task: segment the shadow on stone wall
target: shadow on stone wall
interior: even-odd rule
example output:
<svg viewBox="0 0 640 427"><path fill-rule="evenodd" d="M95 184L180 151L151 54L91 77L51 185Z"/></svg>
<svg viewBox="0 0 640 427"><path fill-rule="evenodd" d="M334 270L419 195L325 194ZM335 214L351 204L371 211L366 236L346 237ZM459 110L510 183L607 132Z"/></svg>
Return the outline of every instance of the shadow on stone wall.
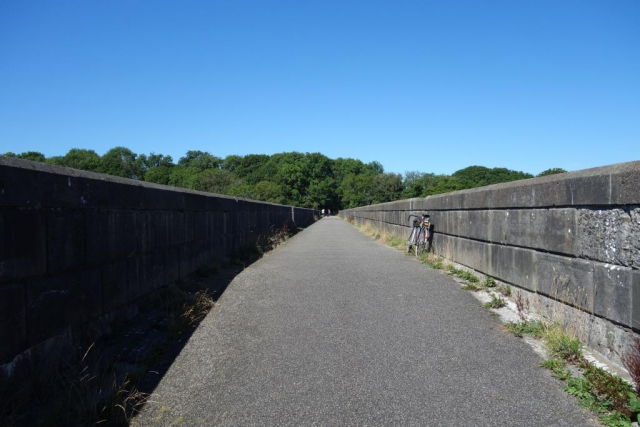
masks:
<svg viewBox="0 0 640 427"><path fill-rule="evenodd" d="M283 243L301 230L288 221L283 228L273 230L269 235L259 239L255 245L245 246L228 258L214 258L204 267L185 278L175 281L140 299L123 312L104 320L109 330L98 330L105 325L96 324L91 327L92 332L82 337L61 337L47 345L45 351L34 352L14 362L10 378L0 378L0 426L52 425L86 425L100 423L106 425L127 425L136 412L144 406L147 396L153 392L208 312L237 275L261 258L263 254Z"/></svg>

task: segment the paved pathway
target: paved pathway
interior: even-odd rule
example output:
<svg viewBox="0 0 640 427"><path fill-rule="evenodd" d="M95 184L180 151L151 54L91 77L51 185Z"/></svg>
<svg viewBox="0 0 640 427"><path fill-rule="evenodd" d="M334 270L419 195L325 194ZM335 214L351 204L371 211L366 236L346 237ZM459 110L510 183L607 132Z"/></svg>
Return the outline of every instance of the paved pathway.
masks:
<svg viewBox="0 0 640 427"><path fill-rule="evenodd" d="M164 425L269 426L573 426L593 425L589 412L577 406L548 372L538 367L540 360L524 342L504 332L498 320L490 317L475 298L447 276L371 239L337 217L321 220L237 276L211 313L201 324L157 388L144 412L135 420L135 425Z"/></svg>

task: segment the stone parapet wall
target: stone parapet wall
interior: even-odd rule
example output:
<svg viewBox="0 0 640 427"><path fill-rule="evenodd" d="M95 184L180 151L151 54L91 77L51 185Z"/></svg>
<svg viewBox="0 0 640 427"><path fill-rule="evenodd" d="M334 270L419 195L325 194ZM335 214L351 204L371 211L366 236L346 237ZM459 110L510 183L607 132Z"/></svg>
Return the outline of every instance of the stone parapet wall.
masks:
<svg viewBox="0 0 640 427"><path fill-rule="evenodd" d="M0 337L0 364L7 362L29 349L42 345L52 338L109 317L112 312L125 309L133 302L209 264L213 259L226 257L291 220L302 226L311 221L317 211L198 192L20 160L0 157Z"/></svg>
<svg viewBox="0 0 640 427"><path fill-rule="evenodd" d="M409 233L408 215L429 212L433 225L433 253L507 283L571 305L624 328L640 331L640 162L631 162L580 171L495 185L422 198L410 199L340 211L342 217L366 223L405 239Z"/></svg>

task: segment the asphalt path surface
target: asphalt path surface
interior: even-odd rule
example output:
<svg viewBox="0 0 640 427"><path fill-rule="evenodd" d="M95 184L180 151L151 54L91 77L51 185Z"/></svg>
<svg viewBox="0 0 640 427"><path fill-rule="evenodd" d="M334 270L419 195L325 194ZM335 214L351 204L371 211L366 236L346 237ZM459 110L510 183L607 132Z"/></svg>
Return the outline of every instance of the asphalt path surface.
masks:
<svg viewBox="0 0 640 427"><path fill-rule="evenodd" d="M451 278L369 238L337 217L322 219L239 274L204 321L199 326L152 395L143 412L135 419L133 425L305 426L594 426L593 416L562 390L562 384L539 366L541 360L525 342L505 332L498 319L492 318L474 297Z"/></svg>

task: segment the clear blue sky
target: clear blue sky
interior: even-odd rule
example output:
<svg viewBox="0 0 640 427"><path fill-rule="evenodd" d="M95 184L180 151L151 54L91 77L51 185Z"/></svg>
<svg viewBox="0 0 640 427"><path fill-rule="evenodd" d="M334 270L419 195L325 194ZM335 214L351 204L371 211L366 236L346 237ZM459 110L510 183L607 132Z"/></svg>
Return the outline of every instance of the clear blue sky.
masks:
<svg viewBox="0 0 640 427"><path fill-rule="evenodd" d="M121 144L139 153L160 152L178 159L188 148L208 151L216 155L305 151L319 151L331 157L350 157L380 161L387 171L419 170L446 174L470 165L498 166L535 173L554 166L572 170L640 159L640 0L369 1L214 1L170 1L146 0L54 1L0 0L0 152L36 150L48 156L65 154L72 147L95 149L99 153Z"/></svg>

